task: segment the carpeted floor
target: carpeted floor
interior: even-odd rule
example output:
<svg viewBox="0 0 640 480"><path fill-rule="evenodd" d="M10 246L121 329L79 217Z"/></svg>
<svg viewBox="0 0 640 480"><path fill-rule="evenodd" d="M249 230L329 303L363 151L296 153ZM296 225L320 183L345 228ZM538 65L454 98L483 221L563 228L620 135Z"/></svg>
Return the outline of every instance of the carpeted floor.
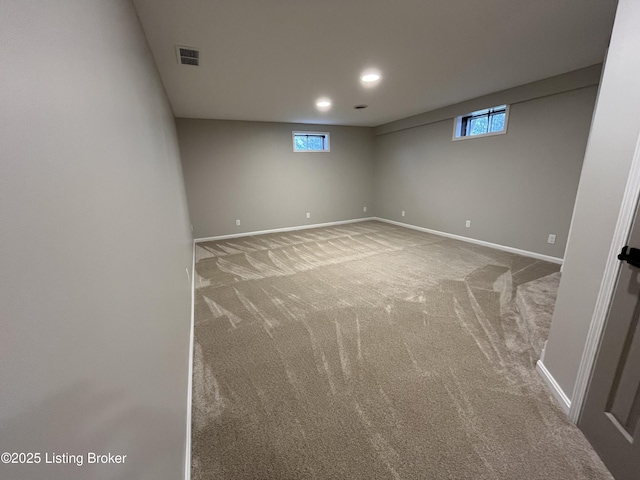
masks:
<svg viewBox="0 0 640 480"><path fill-rule="evenodd" d="M563 479L610 479L609 474L578 429L571 425L549 394L534 368L549 322L558 282L558 265L378 222L364 223L203 243L197 245L195 341L193 401L192 476L194 480L251 479Z"/></svg>

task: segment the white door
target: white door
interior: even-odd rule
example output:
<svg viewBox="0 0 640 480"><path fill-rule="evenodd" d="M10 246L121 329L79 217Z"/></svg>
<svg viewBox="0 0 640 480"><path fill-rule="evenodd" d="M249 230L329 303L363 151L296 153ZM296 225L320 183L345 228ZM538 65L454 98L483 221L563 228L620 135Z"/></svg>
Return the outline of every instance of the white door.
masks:
<svg viewBox="0 0 640 480"><path fill-rule="evenodd" d="M620 271L588 390L584 407L578 424L611 472L617 480L640 480L640 328L639 324L640 310L640 222L637 211L629 241L629 247L625 247L620 261L624 262Z"/></svg>

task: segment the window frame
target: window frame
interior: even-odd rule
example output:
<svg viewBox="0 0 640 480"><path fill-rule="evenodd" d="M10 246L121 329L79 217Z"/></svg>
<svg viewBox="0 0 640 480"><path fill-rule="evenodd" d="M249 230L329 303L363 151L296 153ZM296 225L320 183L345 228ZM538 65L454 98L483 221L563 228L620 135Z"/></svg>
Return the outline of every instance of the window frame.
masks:
<svg viewBox="0 0 640 480"><path fill-rule="evenodd" d="M325 153L330 152L330 132L306 131L292 131L292 147L294 153ZM300 150L296 149L296 145L295 141L296 139L296 135L315 136L323 136L325 140L326 145L326 149L316 150Z"/></svg>
<svg viewBox="0 0 640 480"><path fill-rule="evenodd" d="M507 134L509 117L510 105L508 104L504 104L505 109L504 110L505 116L504 123L504 127L501 131L495 132L490 132L474 135L460 135L462 127L463 121L465 118L469 118L478 112L486 110L490 111L497 108L502 107L502 105L498 105L491 107L477 110L458 116L454 118L452 140L455 141L477 138L481 138Z"/></svg>

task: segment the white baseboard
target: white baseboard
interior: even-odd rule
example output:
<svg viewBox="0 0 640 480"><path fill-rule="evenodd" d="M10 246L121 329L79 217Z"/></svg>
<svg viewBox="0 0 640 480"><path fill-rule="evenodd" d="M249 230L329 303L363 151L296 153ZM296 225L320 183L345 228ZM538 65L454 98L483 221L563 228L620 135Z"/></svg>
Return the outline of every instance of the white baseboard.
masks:
<svg viewBox="0 0 640 480"><path fill-rule="evenodd" d="M521 255L562 265L564 259L519 249L502 245L449 233L430 229L413 225L395 221L377 217L372 218L372 220L376 220L412 229L445 237L480 245Z"/></svg>
<svg viewBox="0 0 640 480"><path fill-rule="evenodd" d="M195 243L198 243L250 236L274 233L279 233L348 224L375 220L441 236L484 246L550 262L562 265L563 259L520 249L453 234L386 219L378 217L367 217L357 219L298 226L256 231L199 238L195 239Z"/></svg>
<svg viewBox="0 0 640 480"><path fill-rule="evenodd" d="M555 399L556 399L565 413L565 414L569 415L571 404L570 400L545 366L541 359L536 364L536 369L550 390Z"/></svg>
<svg viewBox="0 0 640 480"><path fill-rule="evenodd" d="M199 243L234 238L274 233L278 233L316 228L333 226L356 223L367 221L376 220L374 217L366 217L368 218L363 218L332 222L317 224L281 228L258 231L247 232L243 233L223 235L210 237L199 238L195 239L195 243Z"/></svg>
<svg viewBox="0 0 640 480"><path fill-rule="evenodd" d="M191 435L192 413L192 395L194 342L195 296L195 258L196 246L194 241L193 246L193 253L191 275L191 310L190 327L188 377L187 408L186 442L185 449L185 480L191 480Z"/></svg>

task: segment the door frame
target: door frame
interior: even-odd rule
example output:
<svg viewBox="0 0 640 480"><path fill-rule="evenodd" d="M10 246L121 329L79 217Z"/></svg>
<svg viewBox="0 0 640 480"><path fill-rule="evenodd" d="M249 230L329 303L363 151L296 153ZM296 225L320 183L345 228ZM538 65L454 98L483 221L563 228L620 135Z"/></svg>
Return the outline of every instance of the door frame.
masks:
<svg viewBox="0 0 640 480"><path fill-rule="evenodd" d="M640 198L640 137L639 135L636 145L622 202L611 245L601 285L596 302L577 376L569 412L569 420L576 425L583 410L590 381L602 338L607 317L621 266L621 262L617 259L617 255L627 242L633 223Z"/></svg>

